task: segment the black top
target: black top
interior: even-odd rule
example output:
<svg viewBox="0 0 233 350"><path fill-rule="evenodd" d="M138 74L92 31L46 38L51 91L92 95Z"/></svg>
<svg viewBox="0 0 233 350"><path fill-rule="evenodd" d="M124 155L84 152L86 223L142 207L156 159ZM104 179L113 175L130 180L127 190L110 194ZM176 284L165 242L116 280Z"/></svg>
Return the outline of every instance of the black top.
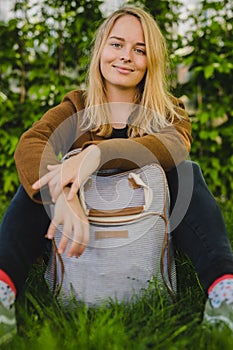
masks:
<svg viewBox="0 0 233 350"><path fill-rule="evenodd" d="M127 132L128 130L128 126L126 126L126 127L118 129L114 128L113 129L112 134L110 138L128 138Z"/></svg>

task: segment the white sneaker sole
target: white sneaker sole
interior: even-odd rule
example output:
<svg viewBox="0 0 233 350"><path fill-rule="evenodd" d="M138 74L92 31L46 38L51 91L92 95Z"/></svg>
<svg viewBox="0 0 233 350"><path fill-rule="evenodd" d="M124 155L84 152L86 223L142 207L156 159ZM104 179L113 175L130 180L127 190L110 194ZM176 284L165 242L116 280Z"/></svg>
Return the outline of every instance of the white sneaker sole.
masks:
<svg viewBox="0 0 233 350"><path fill-rule="evenodd" d="M204 321L206 321L212 324L216 323L223 322L233 331L233 323L229 318L222 316L224 315L215 316L211 316L205 315Z"/></svg>

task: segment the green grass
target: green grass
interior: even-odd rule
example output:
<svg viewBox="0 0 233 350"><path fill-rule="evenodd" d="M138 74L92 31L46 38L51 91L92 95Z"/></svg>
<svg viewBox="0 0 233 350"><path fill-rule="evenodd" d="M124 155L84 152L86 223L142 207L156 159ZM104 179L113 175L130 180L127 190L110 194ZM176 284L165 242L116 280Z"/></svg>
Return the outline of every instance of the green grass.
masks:
<svg viewBox="0 0 233 350"><path fill-rule="evenodd" d="M84 305L78 305L74 302L65 307L58 304L47 288L43 278L44 266L35 266L28 280L25 290L19 298L17 305L18 334L11 343L0 349L28 349L38 350L43 349L53 350L80 349L106 350L131 349L139 350L146 349L163 349L180 350L184 349L223 350L229 350L233 348L233 333L226 328L219 329L215 327L205 326L202 322L202 316L205 299L194 272L189 262L182 259L179 263L179 275L183 285L179 292L177 302L173 303L168 296L162 295L155 287L146 293L141 300L135 300L130 304L124 305L115 303L97 308L89 308ZM230 207L223 211L232 244L233 242L233 224L232 213Z"/></svg>

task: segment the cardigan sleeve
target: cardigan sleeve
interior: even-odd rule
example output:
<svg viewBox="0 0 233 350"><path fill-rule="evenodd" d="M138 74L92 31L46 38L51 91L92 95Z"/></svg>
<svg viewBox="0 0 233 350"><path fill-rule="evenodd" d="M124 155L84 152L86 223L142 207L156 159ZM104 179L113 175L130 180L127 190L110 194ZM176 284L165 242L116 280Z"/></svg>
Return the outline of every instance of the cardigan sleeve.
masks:
<svg viewBox="0 0 233 350"><path fill-rule="evenodd" d="M65 154L70 148L74 141L77 121L77 97L74 92L72 92L65 96L61 103L44 114L44 116L38 121L33 124L33 126L22 135L17 146L14 156L20 182L21 182L29 196L36 202L41 202L40 193L32 189L32 184L47 172L47 164L59 164L58 154ZM44 190L46 193L46 187Z"/></svg>

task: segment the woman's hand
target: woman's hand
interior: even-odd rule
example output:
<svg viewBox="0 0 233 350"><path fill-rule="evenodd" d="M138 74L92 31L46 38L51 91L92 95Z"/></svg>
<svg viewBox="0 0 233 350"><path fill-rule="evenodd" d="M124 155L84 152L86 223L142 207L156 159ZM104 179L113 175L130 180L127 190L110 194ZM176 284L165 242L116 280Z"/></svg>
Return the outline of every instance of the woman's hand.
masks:
<svg viewBox="0 0 233 350"><path fill-rule="evenodd" d="M38 190L44 186L48 185L51 197L53 202L56 202L64 187L68 185L68 184L72 184L67 197L67 201L72 200L78 191L82 182L86 180L92 173L96 171L100 163L100 150L96 145L91 145L77 155L74 156L65 161L64 163L56 165L48 165L48 173L42 177L32 185L33 190Z"/></svg>
<svg viewBox="0 0 233 350"><path fill-rule="evenodd" d="M65 188L63 192L59 196L56 202L54 212L54 216L48 229L46 237L49 239L53 239L59 224L62 225L62 236L58 247L58 251L61 255L65 251L68 243L70 243L69 250L68 248L67 256L72 257L72 256L79 257L83 252L89 240L89 223L87 218L83 211L83 210L79 201L78 196L74 196L71 200L67 201L67 196L69 192L69 188Z"/></svg>

